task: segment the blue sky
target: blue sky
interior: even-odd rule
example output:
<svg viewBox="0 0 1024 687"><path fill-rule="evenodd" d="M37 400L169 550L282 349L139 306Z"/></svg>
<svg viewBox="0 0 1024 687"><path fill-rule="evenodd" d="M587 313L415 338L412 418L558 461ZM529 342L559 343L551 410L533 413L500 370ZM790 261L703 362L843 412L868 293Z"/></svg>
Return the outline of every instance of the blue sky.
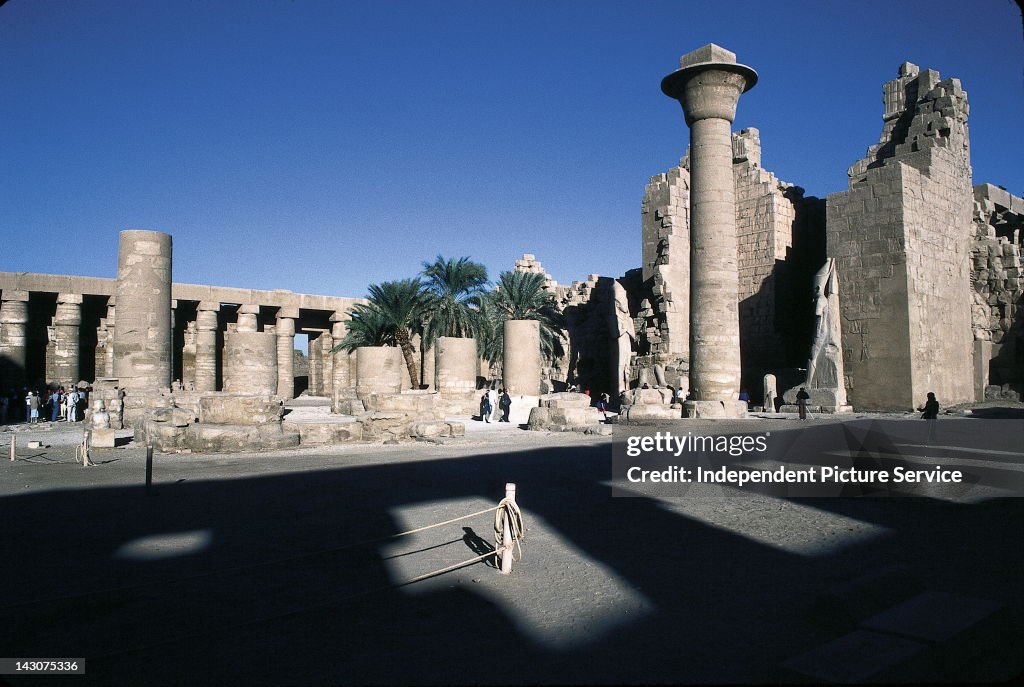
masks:
<svg viewBox="0 0 1024 687"><path fill-rule="evenodd" d="M677 163L689 140L680 108L659 92L660 79L677 66L679 55L712 41L734 51L761 75L757 87L742 97L735 126L760 128L764 168L818 196L845 189L847 167L877 140L881 127L881 88L905 59L961 79L970 96L974 183L991 182L1024 196L1024 48L1019 11L1010 0L959 2L352 2L301 0L220 1L10 0L0 13L0 270L115 276L117 231L131 227L165 231L174 235L175 281L350 296L363 296L368 283L409 276L434 255L472 256L496 276L524 252L534 252L557 280L567 282L594 273L617 275L640 264L640 203L647 178Z"/></svg>

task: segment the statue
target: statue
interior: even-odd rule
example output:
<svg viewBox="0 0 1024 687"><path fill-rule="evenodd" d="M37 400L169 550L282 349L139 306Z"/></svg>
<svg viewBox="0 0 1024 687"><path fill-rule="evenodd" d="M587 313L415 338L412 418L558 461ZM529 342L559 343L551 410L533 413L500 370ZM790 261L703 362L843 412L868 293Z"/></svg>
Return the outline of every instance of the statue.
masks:
<svg viewBox="0 0 1024 687"><path fill-rule="evenodd" d="M619 281L614 281L614 297L615 319L617 342L617 355L615 364L616 394L629 389L631 354L632 356L632 344L636 337L634 324L629 312L627 293Z"/></svg>
<svg viewBox="0 0 1024 687"><path fill-rule="evenodd" d="M776 399L778 394L777 387L777 381L775 375L769 373L763 376L763 407L766 412L776 412Z"/></svg>
<svg viewBox="0 0 1024 687"><path fill-rule="evenodd" d="M840 313L838 294L838 284L835 260L830 257L814 277L815 334L807 364L807 377L803 383L787 391L784 396L786 403L795 404L796 394L800 387L805 387L811 396L809 404L819 406L830 412L840 412L852 410L847 404L841 344Z"/></svg>
<svg viewBox="0 0 1024 687"><path fill-rule="evenodd" d="M91 414L91 429L111 429L110 415L106 410L104 401L101 399L95 401L93 405L93 410Z"/></svg>

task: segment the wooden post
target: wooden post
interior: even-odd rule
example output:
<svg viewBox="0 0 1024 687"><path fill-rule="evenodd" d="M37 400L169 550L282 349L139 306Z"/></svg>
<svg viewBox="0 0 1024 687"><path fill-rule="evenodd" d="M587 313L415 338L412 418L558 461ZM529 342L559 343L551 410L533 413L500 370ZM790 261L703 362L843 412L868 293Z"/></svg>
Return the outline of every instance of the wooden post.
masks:
<svg viewBox="0 0 1024 687"><path fill-rule="evenodd" d="M12 463L16 460L16 437L13 433L10 438L9 453L9 458Z"/></svg>
<svg viewBox="0 0 1024 687"><path fill-rule="evenodd" d="M90 461L89 452L91 445L91 434L89 430L86 430L83 439L83 467L87 467L92 465Z"/></svg>
<svg viewBox="0 0 1024 687"><path fill-rule="evenodd" d="M146 450L146 493L148 496L151 492L153 459L153 445L147 445Z"/></svg>
<svg viewBox="0 0 1024 687"><path fill-rule="evenodd" d="M506 517L503 522L503 532L501 562L501 574L510 574L512 570L513 548L513 542L511 532L511 525L509 517ZM506 489L505 498L513 502L515 501L516 484L512 483L506 483Z"/></svg>

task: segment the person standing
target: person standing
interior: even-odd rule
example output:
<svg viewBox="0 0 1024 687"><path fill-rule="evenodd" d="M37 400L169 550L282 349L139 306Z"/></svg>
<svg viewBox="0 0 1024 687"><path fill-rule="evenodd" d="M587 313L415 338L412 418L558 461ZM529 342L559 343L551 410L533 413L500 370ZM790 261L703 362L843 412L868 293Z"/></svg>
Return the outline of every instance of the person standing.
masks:
<svg viewBox="0 0 1024 687"><path fill-rule="evenodd" d="M39 398L34 391L29 391L26 400L26 421L31 424L37 424L39 415Z"/></svg>
<svg viewBox="0 0 1024 687"><path fill-rule="evenodd" d="M490 423L490 416L492 409L487 390L482 394L479 407L481 420L487 423Z"/></svg>
<svg viewBox="0 0 1024 687"><path fill-rule="evenodd" d="M797 401L799 417L802 421L807 419L807 402L810 398L810 396L804 387L801 387L796 397Z"/></svg>
<svg viewBox="0 0 1024 687"><path fill-rule="evenodd" d="M77 392L73 389L65 395L64 407L65 413L65 418L68 423L75 422L76 420L77 400Z"/></svg>
<svg viewBox="0 0 1024 687"><path fill-rule="evenodd" d="M63 399L63 387L58 387L51 396L50 419L52 423L56 423L60 416Z"/></svg>
<svg viewBox="0 0 1024 687"><path fill-rule="evenodd" d="M501 389L500 396L499 405L502 411L501 423L502 422L510 423L509 416L511 405L511 399L508 393L507 389Z"/></svg>

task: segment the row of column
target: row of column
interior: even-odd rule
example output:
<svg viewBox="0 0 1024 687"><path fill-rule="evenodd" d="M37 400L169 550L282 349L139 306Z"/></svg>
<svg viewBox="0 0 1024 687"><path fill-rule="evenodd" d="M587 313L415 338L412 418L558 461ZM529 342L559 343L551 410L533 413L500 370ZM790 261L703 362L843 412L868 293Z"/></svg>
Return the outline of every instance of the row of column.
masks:
<svg viewBox="0 0 1024 687"><path fill-rule="evenodd" d="M0 296L0 376L4 385L17 385L24 382L27 359L29 312L29 291L5 290ZM52 347L52 360L47 369L54 381L67 386L80 381L80 328L82 321L82 304L83 298L81 294L62 293L57 296L56 311L49 330Z"/></svg>

